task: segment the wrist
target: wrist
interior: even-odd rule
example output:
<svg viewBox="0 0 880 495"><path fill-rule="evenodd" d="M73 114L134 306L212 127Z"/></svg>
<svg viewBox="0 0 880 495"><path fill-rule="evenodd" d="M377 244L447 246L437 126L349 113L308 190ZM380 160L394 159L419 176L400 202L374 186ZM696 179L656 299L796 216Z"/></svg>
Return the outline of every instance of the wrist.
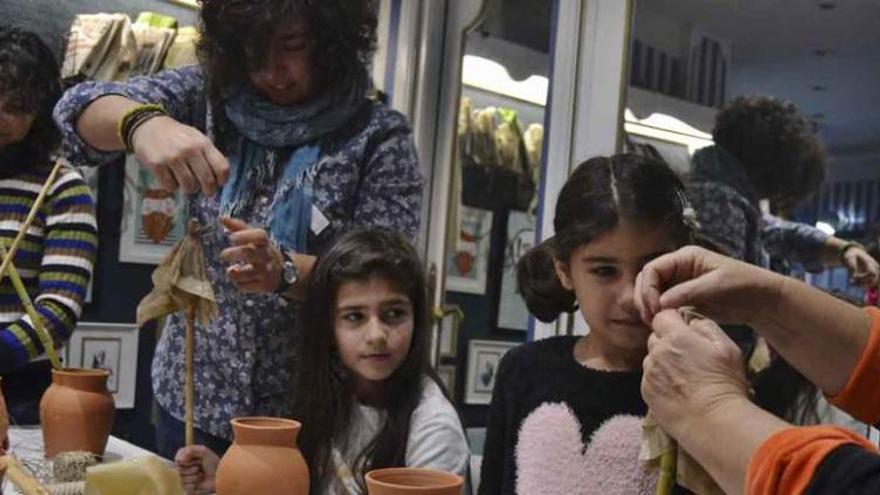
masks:
<svg viewBox="0 0 880 495"><path fill-rule="evenodd" d="M133 107L126 112L120 120L118 126L118 138L128 153L134 153L134 137L137 132L143 125L157 117L167 116L167 113L161 105L153 104L142 104Z"/></svg>
<svg viewBox="0 0 880 495"><path fill-rule="evenodd" d="M837 248L837 259L842 265L846 265L846 257L847 253L854 249L860 249L864 250L864 247L859 243L852 241L847 241Z"/></svg>
<svg viewBox="0 0 880 495"><path fill-rule="evenodd" d="M289 291L300 279L299 271L294 261L293 257L282 249L278 247L279 258L278 265L280 266L279 275L279 282L274 291L277 294L282 295Z"/></svg>

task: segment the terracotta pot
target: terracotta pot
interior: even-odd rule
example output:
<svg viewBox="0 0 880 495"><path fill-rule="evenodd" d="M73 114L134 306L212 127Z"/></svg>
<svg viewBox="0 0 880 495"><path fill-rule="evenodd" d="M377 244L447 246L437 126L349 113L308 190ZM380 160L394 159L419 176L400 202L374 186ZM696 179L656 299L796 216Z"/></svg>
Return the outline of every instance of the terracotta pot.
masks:
<svg viewBox="0 0 880 495"><path fill-rule="evenodd" d="M252 495L261 494L288 495L307 495L309 491L309 470L296 442L302 423L289 419L265 417L244 417L231 420L235 440L221 460L216 475L216 495Z"/></svg>
<svg viewBox="0 0 880 495"><path fill-rule="evenodd" d="M369 495L407 495L411 494L432 495L461 495L463 491L464 480L461 476L443 471L421 468L387 468L370 471L365 477Z"/></svg>
<svg viewBox="0 0 880 495"><path fill-rule="evenodd" d="M43 395L40 405L40 416L46 457L51 458L60 452L75 451L87 451L99 456L103 455L113 424L115 409L113 398L107 388L108 371L99 369L66 368L62 370L52 370L52 383Z"/></svg>

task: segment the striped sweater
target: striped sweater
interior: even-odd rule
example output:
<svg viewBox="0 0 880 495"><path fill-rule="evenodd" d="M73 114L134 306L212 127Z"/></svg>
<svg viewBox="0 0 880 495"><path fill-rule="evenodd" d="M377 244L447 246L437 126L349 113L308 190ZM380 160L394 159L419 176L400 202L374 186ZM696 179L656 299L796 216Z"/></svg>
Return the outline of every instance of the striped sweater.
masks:
<svg viewBox="0 0 880 495"><path fill-rule="evenodd" d="M89 188L78 171L64 168L50 189L41 208L16 252L14 263L45 327L50 333L57 348L63 346L70 336L82 312L82 307L92 272L97 248L97 230L94 202ZM44 354L45 350L8 276L0 282L0 373L8 373L21 368L35 358ZM20 230L48 175L48 171L34 171L0 180L0 241L7 249Z"/></svg>

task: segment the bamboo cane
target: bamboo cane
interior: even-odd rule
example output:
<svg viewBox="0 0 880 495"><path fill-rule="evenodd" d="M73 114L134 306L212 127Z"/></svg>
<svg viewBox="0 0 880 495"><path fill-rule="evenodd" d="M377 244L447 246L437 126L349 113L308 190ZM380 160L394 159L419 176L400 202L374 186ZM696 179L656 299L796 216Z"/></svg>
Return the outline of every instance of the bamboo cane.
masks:
<svg viewBox="0 0 880 495"><path fill-rule="evenodd" d="M187 311L187 322L185 342L185 429L185 445L189 446L194 444L194 365L194 336L195 314L196 308L195 304L190 304Z"/></svg>
<svg viewBox="0 0 880 495"><path fill-rule="evenodd" d="M30 318L40 342L42 343L46 353L54 369L61 369L62 365L56 353L52 339L45 327L14 265L10 263L8 266L9 276L15 291L19 297L26 313ZM0 244L0 256L6 258L8 254L3 246Z"/></svg>
<svg viewBox="0 0 880 495"><path fill-rule="evenodd" d="M24 495L51 495L49 491L44 487L32 476L28 473L15 457L8 455L2 455L0 458L0 466L5 467L6 475L9 479L18 489Z"/></svg>

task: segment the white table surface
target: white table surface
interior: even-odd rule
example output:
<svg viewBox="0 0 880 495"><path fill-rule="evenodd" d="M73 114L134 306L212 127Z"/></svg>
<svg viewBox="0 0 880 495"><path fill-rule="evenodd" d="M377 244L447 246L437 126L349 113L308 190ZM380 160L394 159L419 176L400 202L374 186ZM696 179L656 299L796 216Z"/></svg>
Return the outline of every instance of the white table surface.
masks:
<svg viewBox="0 0 880 495"><path fill-rule="evenodd" d="M10 452L25 463L29 460L44 460L42 432L38 426L27 427L15 426L10 428L8 433L10 448ZM126 459L157 455L152 452L110 435L104 457L104 462L111 462ZM8 480L4 480L1 495L14 495L18 493Z"/></svg>

